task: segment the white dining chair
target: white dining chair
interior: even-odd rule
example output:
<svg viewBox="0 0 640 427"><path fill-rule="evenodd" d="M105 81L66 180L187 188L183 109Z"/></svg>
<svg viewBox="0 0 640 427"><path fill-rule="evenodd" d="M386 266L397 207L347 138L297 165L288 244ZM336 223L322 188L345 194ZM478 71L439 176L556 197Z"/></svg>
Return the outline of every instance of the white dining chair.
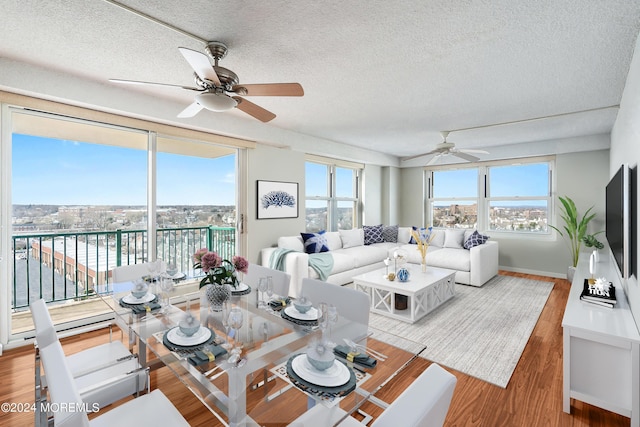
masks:
<svg viewBox="0 0 640 427"><path fill-rule="evenodd" d="M248 272L243 278L243 282L252 287L252 289L257 289L258 284L260 277L272 276L274 294L276 295L285 297L290 295L290 287L291 277L288 273L262 266L258 264L250 263L249 265Z"/></svg>
<svg viewBox="0 0 640 427"><path fill-rule="evenodd" d="M111 279L112 283L119 283L133 281L142 277L150 274L149 267L150 262L144 262L142 263L125 265L114 267L111 271ZM166 264L160 259L160 271L166 271Z"/></svg>
<svg viewBox="0 0 640 427"><path fill-rule="evenodd" d="M449 409L456 384L457 378L437 364L433 362L419 377L394 400L370 426L373 427L442 427ZM362 423L349 415L337 405L329 408L323 405L316 405L289 425L293 427L321 427L334 424L344 417L338 426L343 427L364 427Z"/></svg>
<svg viewBox="0 0 640 427"><path fill-rule="evenodd" d="M110 404L130 395L138 395L145 390L149 391L149 370L141 366L136 356L129 351L122 342L116 340L80 351L66 357L71 368L71 373L84 401L90 404L96 403L102 407ZM36 388L40 384L43 388L49 384L47 376L40 376L38 365L41 351L59 341L55 328L43 298L31 303L30 307L36 335Z"/></svg>
<svg viewBox="0 0 640 427"><path fill-rule="evenodd" d="M41 349L41 355L44 368L48 378L48 386L51 406L57 409L53 413L54 426L75 427L96 427L127 426L145 427L170 426L174 427L189 426L189 424L166 396L159 389L126 402L108 411L93 405L88 405L83 400L69 368L69 360L65 357L60 341L56 341ZM99 415L90 421L86 411L99 411Z"/></svg>
<svg viewBox="0 0 640 427"><path fill-rule="evenodd" d="M352 323L338 333L338 339L347 338L356 341L360 341L366 338L368 334L368 328L370 309L370 297L367 293L347 287L329 283L316 279L306 278L302 280L301 293L311 301L315 307L322 302L329 304L333 304L336 308L339 316L352 321Z"/></svg>

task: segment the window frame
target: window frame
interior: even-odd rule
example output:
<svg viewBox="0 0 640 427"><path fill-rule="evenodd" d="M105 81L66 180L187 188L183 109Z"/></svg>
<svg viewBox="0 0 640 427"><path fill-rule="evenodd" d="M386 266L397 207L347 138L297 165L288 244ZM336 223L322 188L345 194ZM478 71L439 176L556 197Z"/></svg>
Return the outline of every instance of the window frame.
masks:
<svg viewBox="0 0 640 427"><path fill-rule="evenodd" d="M473 199L468 197L434 198L434 172L461 169L477 169L478 173L477 207L477 229L497 235L501 238L526 238L547 240L553 238L552 228L548 225L553 225L555 206L554 196L556 187L555 176L555 156L540 156L529 158L447 165L424 167L424 174L426 193L424 208L424 216L429 224L433 224L433 210L434 202L447 201L467 201ZM524 166L543 163L548 165L548 190L545 196L508 196L492 197L490 190L490 174L491 168L506 166ZM493 201L520 200L547 200L547 230L539 232L524 230L490 230L490 208Z"/></svg>
<svg viewBox="0 0 640 427"><path fill-rule="evenodd" d="M305 223L307 218L306 209L306 201L325 201L327 204L327 210L326 231L338 231L338 214L339 204L346 202L353 203L353 228L357 228L361 226L362 222L362 205L361 201L362 187L362 176L364 168L362 164L317 156L307 155L305 159L305 170L308 163L319 164L327 168L326 182L327 190L326 195L308 195L305 187ZM336 172L338 168L353 170L353 176L352 185L354 197L337 196L337 174ZM308 177L305 175L305 185Z"/></svg>

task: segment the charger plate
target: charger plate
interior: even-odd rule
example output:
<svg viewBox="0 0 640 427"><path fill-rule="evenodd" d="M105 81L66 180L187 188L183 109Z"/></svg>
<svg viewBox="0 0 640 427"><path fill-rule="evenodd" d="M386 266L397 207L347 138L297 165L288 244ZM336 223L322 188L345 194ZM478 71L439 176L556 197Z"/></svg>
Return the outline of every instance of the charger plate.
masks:
<svg viewBox="0 0 640 427"><path fill-rule="evenodd" d="M202 326L193 336L189 337L186 336L179 331L179 327L174 327L163 334L163 344L169 349L173 351L176 350L196 350L201 349L204 345L212 343L215 339L215 333L210 329Z"/></svg>
<svg viewBox="0 0 640 427"><path fill-rule="evenodd" d="M231 290L232 295L237 296L245 295L251 293L251 287L245 283L241 282L239 286L235 289L232 288L232 292Z"/></svg>
<svg viewBox="0 0 640 427"><path fill-rule="evenodd" d="M306 354L302 354L292 360L291 366L294 372L302 379L312 384L328 387L338 387L347 383L350 378L350 373L349 368L338 360L334 360L334 364L326 370L321 371L313 367L309 361Z"/></svg>
<svg viewBox="0 0 640 427"><path fill-rule="evenodd" d="M289 306L280 311L282 318L296 324L303 326L316 326L318 323L318 318L309 320L303 320L289 315L288 312L292 311L298 314L298 316L303 315L293 308ZM286 310L290 308L292 310ZM308 311L305 315L309 313Z"/></svg>
<svg viewBox="0 0 640 427"><path fill-rule="evenodd" d="M346 369L348 374L348 378L346 382L337 386L326 386L317 384L302 377L293 367L294 361L298 370L308 377L308 372L305 372L304 363L308 363L306 360L306 354L303 353L292 356L287 362L286 371L290 381L297 387L309 393L325 398L333 399L337 397L345 396L355 389L356 385L356 376L353 370L340 361L335 361ZM341 368L335 368L341 371L340 375L344 375ZM321 382L329 383L328 378ZM339 377L341 381L343 377ZM295 360L302 359L299 361Z"/></svg>

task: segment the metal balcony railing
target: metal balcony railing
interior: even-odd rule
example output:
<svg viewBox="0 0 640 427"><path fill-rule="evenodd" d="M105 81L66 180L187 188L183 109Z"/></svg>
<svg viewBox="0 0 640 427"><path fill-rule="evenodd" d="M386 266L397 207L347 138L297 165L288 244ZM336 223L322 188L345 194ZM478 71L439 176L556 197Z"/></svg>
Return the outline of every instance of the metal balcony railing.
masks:
<svg viewBox="0 0 640 427"><path fill-rule="evenodd" d="M111 280L111 270L117 266L141 263L149 261L149 255L146 230L117 230L113 231L78 232L12 235L13 267L12 310L28 307L31 301L43 298L48 302L82 299L94 295L99 285L108 285L100 288L108 291ZM193 271L192 255L197 250L204 247L217 252L225 259L230 259L235 253L236 243L235 239L236 233L233 227L205 226L207 227L166 228L156 230L157 258L176 266L178 271L192 276L198 273Z"/></svg>

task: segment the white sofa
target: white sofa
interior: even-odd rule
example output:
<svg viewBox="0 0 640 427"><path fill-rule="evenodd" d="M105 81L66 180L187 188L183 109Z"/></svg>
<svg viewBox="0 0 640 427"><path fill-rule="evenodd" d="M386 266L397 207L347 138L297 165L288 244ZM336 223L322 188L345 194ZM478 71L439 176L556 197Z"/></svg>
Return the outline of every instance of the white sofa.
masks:
<svg viewBox="0 0 640 427"><path fill-rule="evenodd" d="M384 267L384 258L393 257L394 250L401 249L408 253L408 263L421 264L421 259L417 245L408 243L411 237L411 227L398 227L397 241L389 241L364 245L364 230L360 229L324 233L329 251L333 258L333 267L325 281L342 286L352 281L353 276ZM427 265L449 269L456 271L455 279L457 283L475 286L481 286L498 273L498 243L491 240L470 249L464 249L462 245L474 230L446 229L444 230L434 230L434 237L429 247L426 258ZM300 235L279 237L276 247L261 249L261 265L268 266L272 254L279 248L295 251L286 254L284 261L284 270L291 275L290 295L294 297L298 296L303 278L319 278L318 273L309 266L309 255L305 253L303 240Z"/></svg>

